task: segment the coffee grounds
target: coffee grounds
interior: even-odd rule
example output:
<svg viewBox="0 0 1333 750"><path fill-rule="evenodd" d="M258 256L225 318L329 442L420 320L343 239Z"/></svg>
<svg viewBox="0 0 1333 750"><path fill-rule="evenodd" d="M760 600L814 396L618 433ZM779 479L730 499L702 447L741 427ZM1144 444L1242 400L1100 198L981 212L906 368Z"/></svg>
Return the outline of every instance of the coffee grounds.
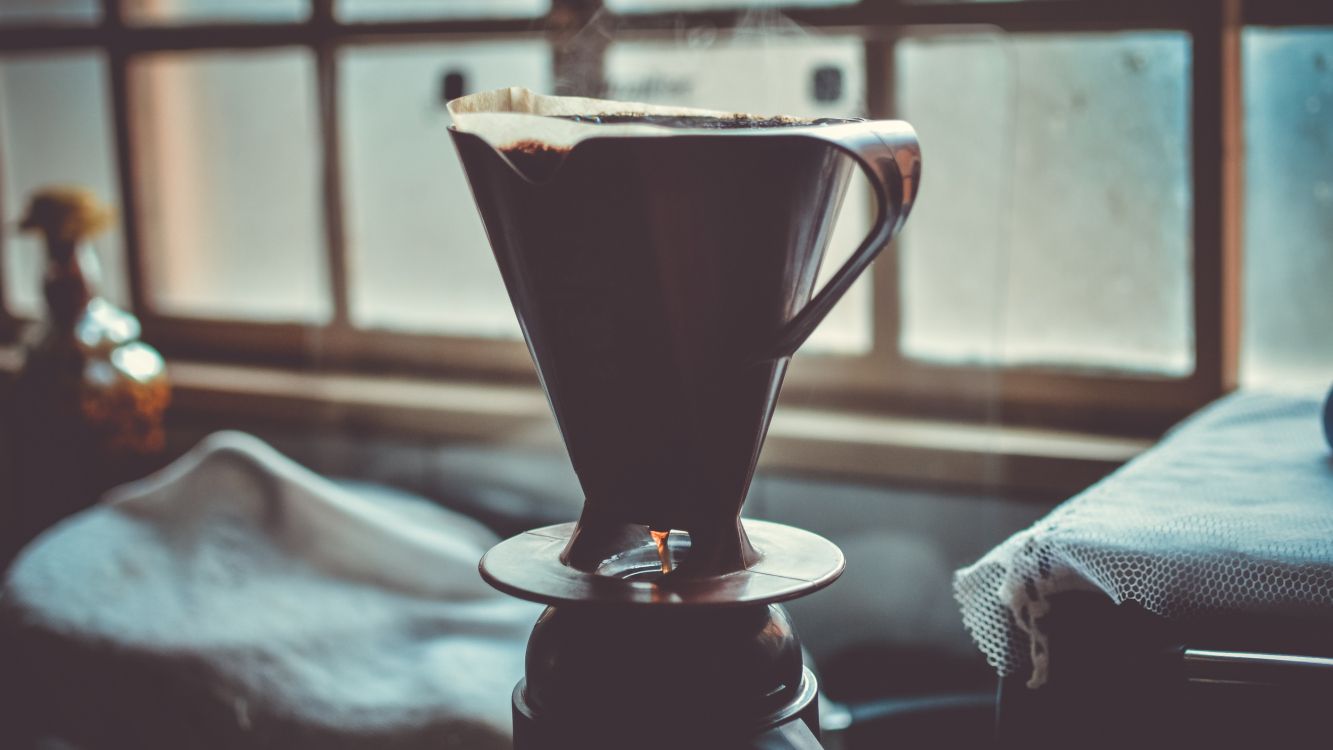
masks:
<svg viewBox="0 0 1333 750"><path fill-rule="evenodd" d="M522 174L534 181L541 182L553 176L570 150L565 147L558 147L536 140L529 139L504 147L502 152Z"/></svg>
<svg viewBox="0 0 1333 750"><path fill-rule="evenodd" d="M583 123L602 125L627 124L645 124L684 129L720 130L821 126L851 122L855 120L832 118L804 119L785 117L759 117L743 114L729 115L725 117L688 115L601 114L560 116L556 118ZM528 178L538 182L548 180L558 169L570 148L555 146L531 138L502 148L505 156Z"/></svg>

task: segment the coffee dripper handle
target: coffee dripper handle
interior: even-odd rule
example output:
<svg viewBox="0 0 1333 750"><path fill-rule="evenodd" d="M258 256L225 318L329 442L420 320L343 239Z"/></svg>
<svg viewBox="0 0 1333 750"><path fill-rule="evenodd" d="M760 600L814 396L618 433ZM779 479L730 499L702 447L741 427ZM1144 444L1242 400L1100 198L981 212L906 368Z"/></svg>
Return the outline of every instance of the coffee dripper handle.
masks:
<svg viewBox="0 0 1333 750"><path fill-rule="evenodd" d="M867 267L890 242L904 223L919 189L921 162L919 143L914 129L904 121L868 121L811 128L801 135L820 140L849 155L869 178L875 196L877 211L875 222L867 237L836 273L782 329L767 359L778 359L793 355Z"/></svg>

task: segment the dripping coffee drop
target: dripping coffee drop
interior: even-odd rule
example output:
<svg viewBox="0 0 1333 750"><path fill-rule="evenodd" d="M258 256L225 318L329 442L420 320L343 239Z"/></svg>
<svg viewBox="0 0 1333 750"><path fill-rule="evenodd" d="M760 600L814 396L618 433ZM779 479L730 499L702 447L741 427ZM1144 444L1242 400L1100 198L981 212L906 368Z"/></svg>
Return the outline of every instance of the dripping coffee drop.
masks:
<svg viewBox="0 0 1333 750"><path fill-rule="evenodd" d="M661 568L661 573L665 575L670 573L672 569L672 564L669 546L668 546L670 530L664 530L650 529L650 534L656 546Z"/></svg>

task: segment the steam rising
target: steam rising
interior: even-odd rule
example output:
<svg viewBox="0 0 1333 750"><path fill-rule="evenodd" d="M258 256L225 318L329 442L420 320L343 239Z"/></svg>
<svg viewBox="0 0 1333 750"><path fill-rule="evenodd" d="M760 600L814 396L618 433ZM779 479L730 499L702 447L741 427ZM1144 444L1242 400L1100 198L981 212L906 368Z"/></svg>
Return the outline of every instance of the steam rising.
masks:
<svg viewBox="0 0 1333 750"><path fill-rule="evenodd" d="M860 65L837 49L845 39L815 33L773 8L755 8L743 12L729 29L708 23L688 22L681 16L673 29L648 31L631 29L622 17L599 9L583 26L556 47L561 63L555 89L563 94L652 103L771 114L782 113L816 116L863 116L862 86L843 85L843 78L861 76L847 68ZM812 69L822 66L837 77L838 100L821 107L811 107ZM802 63L794 70L794 56Z"/></svg>

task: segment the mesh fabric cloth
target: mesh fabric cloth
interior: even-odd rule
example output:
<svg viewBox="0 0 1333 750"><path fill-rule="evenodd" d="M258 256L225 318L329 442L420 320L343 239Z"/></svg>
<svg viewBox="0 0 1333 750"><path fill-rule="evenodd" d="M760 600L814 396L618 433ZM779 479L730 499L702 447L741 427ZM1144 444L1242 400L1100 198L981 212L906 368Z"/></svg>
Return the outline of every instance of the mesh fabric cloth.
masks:
<svg viewBox="0 0 1333 750"><path fill-rule="evenodd" d="M1241 393L1224 398L1182 423L1150 450L956 574L955 591L969 633L1001 676L1025 676L1031 688L1045 683L1050 655L1040 622L1053 595L1073 591L1100 591L1117 604L1132 600L1160 617L1191 620L1233 613L1249 615L1277 614L1333 621L1333 465L1320 428L1320 398Z"/></svg>

